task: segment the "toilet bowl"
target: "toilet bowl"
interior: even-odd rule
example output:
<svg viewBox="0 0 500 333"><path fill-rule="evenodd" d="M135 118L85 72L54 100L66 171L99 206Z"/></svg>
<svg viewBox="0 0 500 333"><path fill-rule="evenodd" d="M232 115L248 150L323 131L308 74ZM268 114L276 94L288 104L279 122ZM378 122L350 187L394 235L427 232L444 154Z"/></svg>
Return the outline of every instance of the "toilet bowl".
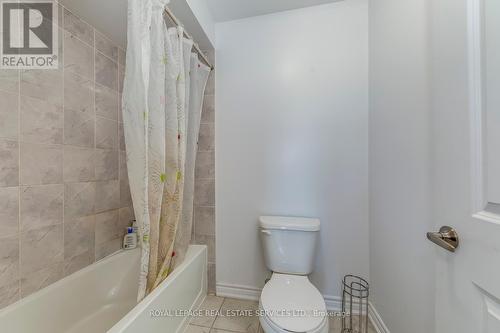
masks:
<svg viewBox="0 0 500 333"><path fill-rule="evenodd" d="M326 310L326 305L322 296L306 276L284 274L274 273L269 281L265 286L262 292L259 304L259 308L261 315L259 318L262 327L265 333L287 333L291 332L324 333L328 333L328 318Z"/></svg>
<svg viewBox="0 0 500 333"><path fill-rule="evenodd" d="M320 223L319 219L291 217L263 216L259 219L266 265L273 273L270 279L263 288L259 303L260 316L259 320L265 333L328 333L328 318L325 302L321 294L309 280L308 275L312 272L313 266L317 235L320 229Z"/></svg>

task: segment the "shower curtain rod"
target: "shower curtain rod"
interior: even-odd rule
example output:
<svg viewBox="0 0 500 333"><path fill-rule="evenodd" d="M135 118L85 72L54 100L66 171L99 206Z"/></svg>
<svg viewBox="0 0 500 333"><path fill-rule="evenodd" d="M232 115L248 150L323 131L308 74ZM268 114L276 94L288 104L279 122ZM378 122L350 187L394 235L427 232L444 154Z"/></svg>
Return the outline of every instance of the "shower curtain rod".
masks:
<svg viewBox="0 0 500 333"><path fill-rule="evenodd" d="M196 50L198 54L202 59L210 68L213 71L214 67L210 62L208 58L201 50L190 34L186 32L185 28L184 30L184 36L189 39L193 40L193 45ZM164 11L165 12L174 24L179 26L183 26L182 24L173 13L166 5Z"/></svg>

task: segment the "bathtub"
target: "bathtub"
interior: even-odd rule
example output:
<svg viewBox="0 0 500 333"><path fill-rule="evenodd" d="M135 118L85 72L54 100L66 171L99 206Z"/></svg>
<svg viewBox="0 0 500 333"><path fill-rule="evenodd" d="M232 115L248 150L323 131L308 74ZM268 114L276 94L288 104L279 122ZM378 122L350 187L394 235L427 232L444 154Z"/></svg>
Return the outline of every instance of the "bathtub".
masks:
<svg viewBox="0 0 500 333"><path fill-rule="evenodd" d="M7 333L91 333L146 332L150 333L161 332L182 332L187 324L188 317L178 315L182 310L187 311L198 307L206 295L207 285L206 273L207 253L206 245L191 245L188 250L184 262L172 272L162 284L138 304L136 302L140 254L140 250L121 251L81 270L7 307L0 311L0 331Z"/></svg>

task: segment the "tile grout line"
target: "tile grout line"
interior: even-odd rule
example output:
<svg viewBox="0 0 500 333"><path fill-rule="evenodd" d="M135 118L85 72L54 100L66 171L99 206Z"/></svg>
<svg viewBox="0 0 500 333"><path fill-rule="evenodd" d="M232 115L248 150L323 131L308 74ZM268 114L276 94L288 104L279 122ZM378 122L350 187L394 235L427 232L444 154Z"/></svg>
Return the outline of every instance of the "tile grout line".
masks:
<svg viewBox="0 0 500 333"><path fill-rule="evenodd" d="M66 276L66 270L65 259L66 255L65 246L65 230L66 224L65 217L65 208L66 186L64 180L64 165L65 155L64 151L65 133L65 88L66 83L65 76L65 49L64 26L64 9L61 10L62 17L59 18L62 29L61 33L62 65L62 112L63 116L62 137L62 181L63 185L62 214L62 235L63 259L63 276Z"/></svg>
<svg viewBox="0 0 500 333"><path fill-rule="evenodd" d="M17 231L18 239L18 266L18 291L17 300L21 300L21 146L20 142L21 130L21 69L17 70L18 82L17 92L18 104L17 108L18 114L17 116L18 120L18 128L17 139L16 139L18 147L18 184L17 188L18 196L18 216L17 214L18 222L18 233Z"/></svg>
<svg viewBox="0 0 500 333"><path fill-rule="evenodd" d="M93 42L92 55L93 59L92 64L92 74L93 78L92 83L93 104L92 105L94 117L93 123L94 127L94 140L92 158L93 158L94 180L96 180L96 162L95 164L96 156L96 151L97 143L96 145L97 137L97 116L95 102L96 98L96 65L95 63L96 59L95 40L96 30L92 25ZM93 250L94 254L92 263L95 263L97 256L97 242L95 241L96 237L97 221L96 215L97 215L95 206L96 198L97 184L96 186L93 201L93 209L92 213L94 216L93 241Z"/></svg>
<svg viewBox="0 0 500 333"><path fill-rule="evenodd" d="M214 326L217 319L218 317L219 319L220 312L224 303L227 300L225 299L227 298L223 297L221 304L219 307L217 314L217 315L210 328L209 333L211 332L214 327L212 326Z"/></svg>

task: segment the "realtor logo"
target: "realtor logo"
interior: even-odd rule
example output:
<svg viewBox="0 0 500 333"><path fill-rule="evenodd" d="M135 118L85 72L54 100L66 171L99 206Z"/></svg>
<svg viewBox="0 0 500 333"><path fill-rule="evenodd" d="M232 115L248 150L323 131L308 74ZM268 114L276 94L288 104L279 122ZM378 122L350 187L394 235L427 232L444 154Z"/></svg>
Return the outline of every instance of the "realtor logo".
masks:
<svg viewBox="0 0 500 333"><path fill-rule="evenodd" d="M0 15L2 34L0 56L0 68L25 69L58 69L58 27L57 23L58 17L57 3L50 1L29 0L31 1L1 0L1 11Z"/></svg>

